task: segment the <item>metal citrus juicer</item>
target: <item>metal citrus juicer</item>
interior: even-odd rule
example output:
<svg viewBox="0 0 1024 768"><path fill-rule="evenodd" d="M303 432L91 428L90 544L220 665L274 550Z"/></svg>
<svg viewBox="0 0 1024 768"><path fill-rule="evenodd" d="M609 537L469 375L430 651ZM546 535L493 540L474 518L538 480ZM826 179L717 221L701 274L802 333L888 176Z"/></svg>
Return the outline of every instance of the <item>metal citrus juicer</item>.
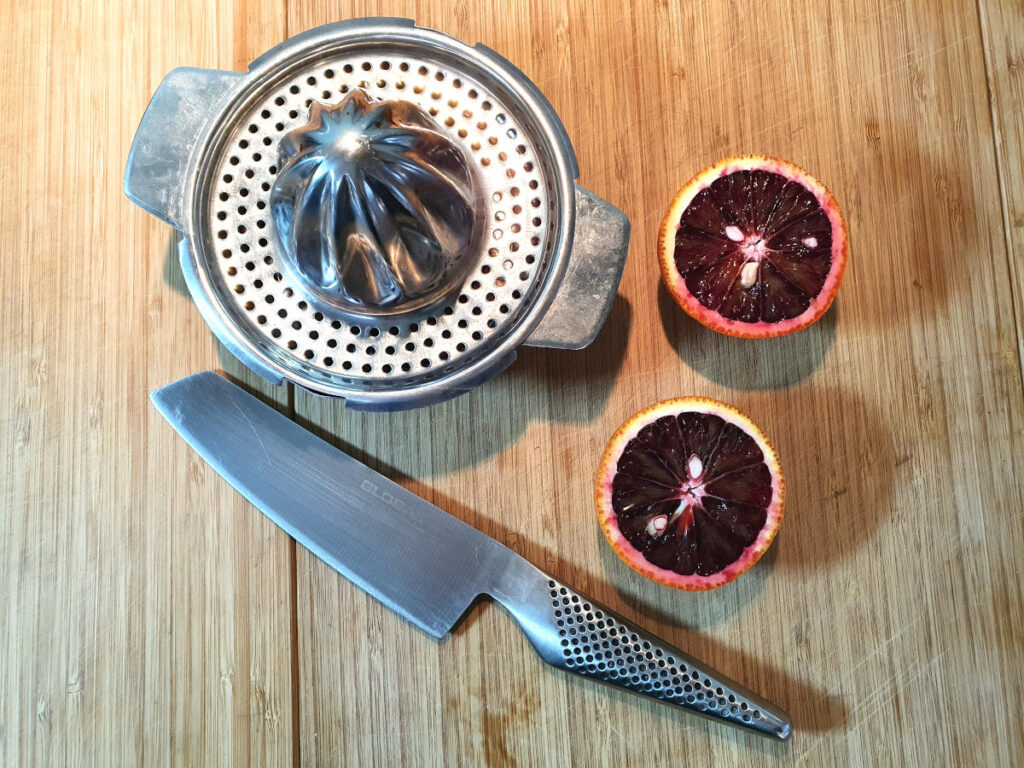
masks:
<svg viewBox="0 0 1024 768"><path fill-rule="evenodd" d="M456 396L490 379L513 362L518 345L579 349L593 341L612 305L627 254L630 224L622 212L575 183L579 170L566 130L538 88L499 54L401 19L373 18L338 22L297 35L254 60L246 73L188 68L175 69L160 84L140 123L128 160L124 190L131 200L181 231L180 262L191 295L212 331L245 365L277 385L287 380L314 392L343 397L351 409L396 410L432 404Z"/></svg>

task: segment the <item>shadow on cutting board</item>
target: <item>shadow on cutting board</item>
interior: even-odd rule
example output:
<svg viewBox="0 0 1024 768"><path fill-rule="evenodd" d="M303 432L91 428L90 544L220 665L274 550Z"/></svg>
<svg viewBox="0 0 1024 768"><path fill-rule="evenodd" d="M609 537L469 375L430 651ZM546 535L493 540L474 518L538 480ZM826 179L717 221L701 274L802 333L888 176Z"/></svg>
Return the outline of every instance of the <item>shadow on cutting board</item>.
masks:
<svg viewBox="0 0 1024 768"><path fill-rule="evenodd" d="M808 328L783 337L759 339L736 338L707 329L680 308L659 279L657 290L659 313L668 341L680 357L697 372L716 383L738 390L782 389L800 382L810 376L821 364L835 338L839 301L835 302L819 321Z"/></svg>
<svg viewBox="0 0 1024 768"><path fill-rule="evenodd" d="M387 413L375 413L347 410L342 399L316 396L296 388L296 414L318 424L343 441L359 445L408 476L447 476L495 458L520 441L532 421L566 424L586 424L597 418L605 409L624 359L631 321L630 304L618 295L601 333L589 347L577 351L522 347L517 350L518 360L492 380L451 400L424 408ZM231 354L220 348L221 364L227 367ZM372 460L367 462L376 469L380 469Z"/></svg>
<svg viewBox="0 0 1024 768"><path fill-rule="evenodd" d="M686 623L661 606L680 603L672 600L657 603L637 596L619 584L621 580L612 575L606 581L606 592L612 592L614 597L597 598L625 617L647 628L674 645L779 706L791 716L795 732L820 732L843 726L848 718L842 701L803 681L795 679L763 657L755 655L758 644L740 636L736 640L748 650L728 647L702 631L702 627L713 626L735 615L759 595L777 565L778 549L773 546L750 571L729 585L704 595L670 595L696 600L705 597L713 600L714 621ZM711 725L714 730L737 741L743 740L768 752L774 752L785 746L747 735L726 726ZM601 553L605 573L614 574L616 569L629 570L602 540ZM646 706L646 702L638 702L635 706ZM673 592L658 586L658 591Z"/></svg>
<svg viewBox="0 0 1024 768"><path fill-rule="evenodd" d="M410 490L506 545L555 577L573 586L627 619L646 629L783 708L791 716L796 731L819 732L841 727L847 720L846 708L840 700L797 680L757 655L753 643L749 653L730 648L670 615L653 603L634 599L601 574L591 574L548 549L416 479L404 476L393 468L383 466L382 471ZM548 667L537 657L538 666L564 680L570 686L582 689L578 695L610 696L650 715L668 719L671 724L688 725L695 729L705 728L719 735L768 753L783 753L788 749L785 745L747 734L729 726L702 720L646 698ZM745 591L739 602L740 607L756 596L773 569L775 556L770 549L755 568L731 586ZM478 599L465 613L450 635L454 638L468 632L479 619L482 610ZM337 447L362 459L352 447L335 442ZM602 555L617 559L607 546L602 546ZM499 604L486 610L503 610Z"/></svg>
<svg viewBox="0 0 1024 768"><path fill-rule="evenodd" d="M525 388L528 397L542 399L537 405L544 407L545 413L530 409L531 403L525 403L521 412L556 422L583 424L591 422L603 412L624 360L632 319L632 308L621 294L616 296L609 314L596 339L586 348L579 350L562 350L523 346L517 351L518 359L504 374L511 377L509 385L518 384L518 388ZM500 379L495 379L490 385L499 386Z"/></svg>
<svg viewBox="0 0 1024 768"><path fill-rule="evenodd" d="M164 282L176 293L183 296L190 296L180 265L179 246L184 237L183 233L173 228L164 253L163 274Z"/></svg>
<svg viewBox="0 0 1024 768"><path fill-rule="evenodd" d="M779 548L777 540L751 569L733 582L718 589L703 593L686 593L650 582L632 571L618 556L607 543L599 527L595 526L602 567L602 577L615 592L618 599L629 605L639 613L661 623L682 625L677 615L682 611L667 611L662 606L672 607L682 605L684 600L701 601L690 610L687 626L693 629L708 629L728 620L738 613L760 594L776 566ZM658 604L635 595L638 583L647 591L649 586L664 597Z"/></svg>
<svg viewBox="0 0 1024 768"><path fill-rule="evenodd" d="M436 446L440 454L434 461L423 457L402 455L397 449L380 458L399 462L408 474L451 474L496 457L521 438L532 419L567 424L584 424L593 421L605 408L624 359L632 318L630 304L618 294L600 333L591 345L579 351L519 346L515 363L491 380L451 400L424 408L387 413L372 413L347 410L342 399L315 395L295 386L297 413L308 414L343 439L357 438L370 434L414 435L426 432L443 434L446 428L486 423L486 428L472 430L472 439ZM190 296L179 263L178 247L183 235L174 230L168 241L163 264L163 280L176 294ZM215 338L220 367L237 383L245 385L239 361ZM274 399L245 387L268 402Z"/></svg>
<svg viewBox="0 0 1024 768"><path fill-rule="evenodd" d="M694 635L686 630L670 630L658 629L655 634L776 705L788 714L792 722L795 740L806 734L842 729L849 719L847 709L841 700L800 680L790 677L762 657L727 646L705 636L694 642ZM643 712L643 717L660 719L670 727L688 727L695 732L705 730L712 735L744 744L757 752L781 756L791 751L790 745L750 734L725 724L705 720L638 695L572 674L565 674L566 683L577 692L570 692L570 699L576 696L607 696L624 705ZM631 615L629 611L616 610L627 618L643 625L645 617ZM548 668L550 674L561 675L558 671ZM693 650L697 644L701 650Z"/></svg>
<svg viewBox="0 0 1024 768"><path fill-rule="evenodd" d="M792 677L757 654L753 643L748 652L732 648L685 624L650 602L634 599L602 576L594 576L543 547L525 540L521 536L453 499L409 478L401 478L401 483L417 494L433 496L433 502L512 548L542 568L584 592L620 615L646 629L783 708L790 716L797 732L819 732L841 727L847 722L847 711L841 700ZM663 718L673 727L677 725L703 729L769 754L785 754L788 746L745 733L729 726L706 721L637 695L547 667L537 658L541 667L579 690L579 696L609 696L650 716ZM756 568L732 586L743 585L744 594L738 602L741 606L755 597L772 571L774 556L770 550ZM452 637L468 632L481 614L478 601L467 612L452 633ZM617 559L608 547L602 547L602 554Z"/></svg>

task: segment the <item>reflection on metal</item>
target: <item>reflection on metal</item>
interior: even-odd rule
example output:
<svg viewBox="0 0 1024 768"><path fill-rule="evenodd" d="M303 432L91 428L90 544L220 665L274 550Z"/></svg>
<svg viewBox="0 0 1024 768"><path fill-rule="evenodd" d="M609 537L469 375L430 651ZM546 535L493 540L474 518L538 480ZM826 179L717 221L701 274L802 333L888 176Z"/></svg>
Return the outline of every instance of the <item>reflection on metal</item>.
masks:
<svg viewBox="0 0 1024 768"><path fill-rule="evenodd" d="M469 269L475 266L482 223L479 184L464 154L420 107L402 100L372 101L363 90L352 91L339 105L312 104L308 124L285 135L279 147L280 170L271 193L272 218L286 266L320 298L348 312L375 314L401 313L438 301L459 289Z"/></svg>

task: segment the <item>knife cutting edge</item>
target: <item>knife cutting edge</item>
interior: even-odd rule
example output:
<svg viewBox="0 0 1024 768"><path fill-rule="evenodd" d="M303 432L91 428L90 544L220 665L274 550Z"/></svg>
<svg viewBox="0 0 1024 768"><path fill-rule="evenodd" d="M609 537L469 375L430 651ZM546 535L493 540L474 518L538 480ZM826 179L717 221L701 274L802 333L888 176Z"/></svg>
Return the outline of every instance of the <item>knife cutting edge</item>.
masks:
<svg viewBox="0 0 1024 768"><path fill-rule="evenodd" d="M356 585L437 639L451 630L478 595L490 595L511 613L543 660L553 666L673 705L695 714L783 741L789 738L791 725L788 715L770 703L547 574L511 550L345 454L211 370L189 376L151 393L157 409L200 455L237 490L292 537Z"/></svg>

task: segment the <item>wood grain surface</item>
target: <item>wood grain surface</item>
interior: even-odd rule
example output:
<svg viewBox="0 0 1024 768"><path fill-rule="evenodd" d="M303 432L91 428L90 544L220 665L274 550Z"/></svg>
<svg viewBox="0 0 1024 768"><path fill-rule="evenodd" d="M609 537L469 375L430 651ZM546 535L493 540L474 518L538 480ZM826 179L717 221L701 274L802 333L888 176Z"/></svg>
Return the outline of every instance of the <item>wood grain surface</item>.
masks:
<svg viewBox="0 0 1024 768"><path fill-rule="evenodd" d="M1018 765L1024 763L1023 477L1024 147L1024 5L1018 0L801 0L762 2L416 2L20 2L1 0L0 176L2 471L0 477L0 765L519 765ZM523 349L515 365L488 385L443 406L399 414L357 414L332 401L262 384L215 342L186 293L169 228L130 204L120 191L124 164L137 122L162 76L179 64L236 70L285 37L325 22L362 15L401 15L502 52L537 83L558 111L576 147L583 184L628 213L634 233L619 297L597 342L582 352ZM499 606L479 604L446 640L435 642L363 594L274 528L196 456L147 403L150 390L207 367L218 369L353 454L606 604L781 705L795 720L791 743L767 742L546 668ZM789 491L786 521L768 556L739 581L707 594L681 594L646 581L623 565L604 543L592 506L590 485L605 440L627 416L655 400L683 394L711 395L748 411L779 447ZM852 240L851 263L838 302L816 326L788 338L753 342L718 336L684 317L659 284L655 246L659 221L675 190L704 165L743 151L780 155L803 165L829 185L846 212Z"/></svg>

